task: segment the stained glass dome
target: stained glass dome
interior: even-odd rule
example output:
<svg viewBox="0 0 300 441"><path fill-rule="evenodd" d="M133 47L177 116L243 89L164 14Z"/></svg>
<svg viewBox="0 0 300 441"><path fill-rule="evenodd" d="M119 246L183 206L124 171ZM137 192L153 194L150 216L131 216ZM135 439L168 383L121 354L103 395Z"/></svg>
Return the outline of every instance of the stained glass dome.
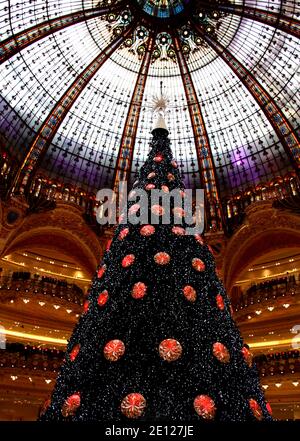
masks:
<svg viewBox="0 0 300 441"><path fill-rule="evenodd" d="M147 156L153 123L151 108L152 97L161 87L172 103L167 120L173 150L187 187L199 187L206 180L206 185L217 185L222 197L272 179L299 167L299 66L300 44L299 4L294 0L216 0L205 1L171 0L140 0L131 2L120 0L47 0L0 0L0 50L1 140L20 164L20 169L28 178L38 174L75 185L92 192L104 186L115 186L118 172L132 181Z"/></svg>

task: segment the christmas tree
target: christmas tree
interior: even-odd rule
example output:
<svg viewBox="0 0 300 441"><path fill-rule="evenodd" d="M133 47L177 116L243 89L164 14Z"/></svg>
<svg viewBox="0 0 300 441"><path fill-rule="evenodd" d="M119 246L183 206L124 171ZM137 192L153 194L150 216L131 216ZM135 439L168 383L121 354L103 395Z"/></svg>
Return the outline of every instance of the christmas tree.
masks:
<svg viewBox="0 0 300 441"><path fill-rule="evenodd" d="M182 207L172 205L171 224L156 223L138 224L126 223L117 225L114 237L101 262L94 277L84 307L84 311L68 343L65 359L49 404L40 417L42 421L61 420L70 421L119 421L133 419L152 421L242 421L271 420L271 408L265 401L249 348L244 344L232 317L232 308L223 286L217 275L214 259L209 246L205 245L200 234L187 235L184 221L179 225L174 222L184 214ZM152 133L151 150L131 193L131 199L139 188L149 192L154 189L160 189L166 193L178 188L184 198L184 186L176 163L172 156L168 133L161 113L156 127ZM147 210L158 217L163 215L164 207L159 204L152 205L150 197ZM138 213L142 208L138 202L130 201L127 206L129 214ZM165 109L161 102L157 107Z"/></svg>

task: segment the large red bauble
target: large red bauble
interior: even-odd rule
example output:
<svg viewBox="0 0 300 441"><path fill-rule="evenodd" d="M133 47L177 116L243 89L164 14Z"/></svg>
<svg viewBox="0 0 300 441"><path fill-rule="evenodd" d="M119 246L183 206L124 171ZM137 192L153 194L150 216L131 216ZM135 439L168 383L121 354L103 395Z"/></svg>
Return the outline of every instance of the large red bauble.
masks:
<svg viewBox="0 0 300 441"><path fill-rule="evenodd" d="M158 216L162 216L165 212L165 210L162 206L158 205L153 205L151 208L152 213Z"/></svg>
<svg viewBox="0 0 300 441"><path fill-rule="evenodd" d="M123 240L129 233L129 228L127 227L123 229L122 229L119 234L118 237L119 240Z"/></svg>
<svg viewBox="0 0 300 441"><path fill-rule="evenodd" d="M271 406L269 402L267 402L266 405L267 411L268 411L271 416L273 412L272 413L272 409Z"/></svg>
<svg viewBox="0 0 300 441"><path fill-rule="evenodd" d="M140 299L144 297L146 295L147 291L147 286L142 282L138 282L136 283L135 283L132 289L132 293L131 293L133 298L136 299Z"/></svg>
<svg viewBox="0 0 300 441"><path fill-rule="evenodd" d="M102 307L107 303L109 296L108 292L109 291L105 290L99 294L98 299L97 301L99 306Z"/></svg>
<svg viewBox="0 0 300 441"><path fill-rule="evenodd" d="M186 299L191 302L195 302L197 297L197 295L196 291L192 286L188 285L183 288L183 293Z"/></svg>
<svg viewBox="0 0 300 441"><path fill-rule="evenodd" d="M208 248L211 254L214 255L214 252L211 246L209 245L208 244Z"/></svg>
<svg viewBox="0 0 300 441"><path fill-rule="evenodd" d="M121 340L115 339L113 340L112 340L107 343L106 344L104 348L104 355L107 360L114 362L118 360L124 355L125 351L125 346L124 344Z"/></svg>
<svg viewBox="0 0 300 441"><path fill-rule="evenodd" d="M159 265L165 265L169 263L170 261L170 255L168 253L164 252L159 252L154 255L154 261Z"/></svg>
<svg viewBox="0 0 300 441"><path fill-rule="evenodd" d="M87 313L89 309L89 304L90 304L89 300L86 300L83 305L83 309L84 313Z"/></svg>
<svg viewBox="0 0 300 441"><path fill-rule="evenodd" d="M99 269L97 273L97 277L100 279L104 274L106 270L106 265L102 265Z"/></svg>
<svg viewBox="0 0 300 441"><path fill-rule="evenodd" d="M78 344L74 346L71 351L69 356L71 361L75 361L75 360L78 355L80 351L80 344Z"/></svg>
<svg viewBox="0 0 300 441"><path fill-rule="evenodd" d="M211 420L215 418L216 409L214 401L207 395L199 395L195 398L194 403L194 408L198 415L205 419Z"/></svg>
<svg viewBox="0 0 300 441"><path fill-rule="evenodd" d="M163 186L162 184L161 189L164 193L169 193L169 189L168 186L164 185Z"/></svg>
<svg viewBox="0 0 300 441"><path fill-rule="evenodd" d="M39 415L41 416L44 415L47 410L51 404L51 400L49 398L45 400L42 406L42 410L41 408Z"/></svg>
<svg viewBox="0 0 300 441"><path fill-rule="evenodd" d="M217 306L220 310L224 310L225 306L224 301L222 295L218 294L216 297L216 302Z"/></svg>
<svg viewBox="0 0 300 441"><path fill-rule="evenodd" d="M128 211L129 214L133 214L138 213L136 212L140 209L140 205L139 204L135 204L131 206Z"/></svg>
<svg viewBox="0 0 300 441"><path fill-rule="evenodd" d="M263 415L261 407L259 405L256 400L252 399L249 400L249 405L256 419L261 420L262 420Z"/></svg>
<svg viewBox="0 0 300 441"><path fill-rule="evenodd" d="M144 225L140 230L140 234L143 236L149 236L155 233L155 227L151 225Z"/></svg>
<svg viewBox="0 0 300 441"><path fill-rule="evenodd" d="M171 182L175 180L175 176L171 173L168 173L167 177L169 182Z"/></svg>
<svg viewBox="0 0 300 441"><path fill-rule="evenodd" d="M252 355L250 351L247 347L244 346L241 351L244 358L246 362L249 366L250 368L252 365Z"/></svg>
<svg viewBox="0 0 300 441"><path fill-rule="evenodd" d="M124 398L121 403L121 411L126 417L131 418L137 418L141 416L142 416L146 406L146 401L142 394L136 393L131 393Z"/></svg>
<svg viewBox="0 0 300 441"><path fill-rule="evenodd" d="M182 356L182 347L180 343L177 340L173 339L165 339L160 343L159 348L159 354L162 359L169 362L175 361Z"/></svg>
<svg viewBox="0 0 300 441"><path fill-rule="evenodd" d="M150 183L145 186L145 190L148 190L155 189L156 185L155 187L155 184Z"/></svg>
<svg viewBox="0 0 300 441"><path fill-rule="evenodd" d="M185 215L185 211L180 207L174 207L172 211L174 215L180 218L183 218Z"/></svg>
<svg viewBox="0 0 300 441"><path fill-rule="evenodd" d="M158 163L162 162L164 158L163 159L163 155L159 154L158 154L152 159L157 163Z"/></svg>
<svg viewBox="0 0 300 441"><path fill-rule="evenodd" d="M193 258L192 261L192 265L195 270L199 272L201 272L205 270L205 265L203 261L199 258Z"/></svg>
<svg viewBox="0 0 300 441"><path fill-rule="evenodd" d="M177 168L178 166L177 162L174 160L173 161L172 159L171 164L174 168Z"/></svg>
<svg viewBox="0 0 300 441"><path fill-rule="evenodd" d="M64 417L73 416L74 416L76 412L80 405L81 401L80 393L78 392L77 392L73 394L66 399L62 407L62 414Z"/></svg>
<svg viewBox="0 0 300 441"><path fill-rule="evenodd" d="M182 236L186 234L186 232L184 228L178 226L174 226L172 229L172 231L174 234Z"/></svg>
<svg viewBox="0 0 300 441"><path fill-rule="evenodd" d="M224 363L228 363L230 360L230 355L228 350L226 347L226 346L219 342L217 342L213 344L213 354L220 362Z"/></svg>
<svg viewBox="0 0 300 441"><path fill-rule="evenodd" d="M106 251L109 251L110 247L112 243L112 239L109 239L106 244Z"/></svg>
<svg viewBox="0 0 300 441"><path fill-rule="evenodd" d="M149 179L151 179L155 177L156 175L156 173L154 172L150 172L147 177Z"/></svg>
<svg viewBox="0 0 300 441"><path fill-rule="evenodd" d="M135 260L135 256L132 254L128 254L130 255L127 255L123 258L122 263L122 267L125 268L126 268L132 265Z"/></svg>
<svg viewBox="0 0 300 441"><path fill-rule="evenodd" d="M204 243L204 242L200 234L195 234L195 236L194 236L197 242L201 244L202 246Z"/></svg>

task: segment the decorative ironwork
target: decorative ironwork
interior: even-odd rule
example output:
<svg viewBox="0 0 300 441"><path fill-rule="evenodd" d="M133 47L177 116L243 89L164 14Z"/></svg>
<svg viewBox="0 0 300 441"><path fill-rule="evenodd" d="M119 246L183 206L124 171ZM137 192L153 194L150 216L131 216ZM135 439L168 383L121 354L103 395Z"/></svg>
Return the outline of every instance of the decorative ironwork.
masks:
<svg viewBox="0 0 300 441"><path fill-rule="evenodd" d="M292 164L297 171L300 167L300 141L296 132L270 95L256 79L237 59L230 51L219 42L210 36L202 32L201 28L194 21L194 27L196 31L215 51L225 62L232 70L248 90L257 102L263 111L273 128L281 142Z"/></svg>
<svg viewBox="0 0 300 441"><path fill-rule="evenodd" d="M91 79L110 56L124 41L132 31L136 23L132 22L121 35L112 40L109 44L84 70L75 80L65 93L59 102L57 103L44 122L32 144L23 162L23 163L14 180L14 188L19 182L20 186L20 192L23 193L25 188L28 184L30 176L33 172L38 162L50 143L63 120L74 103L80 94L87 85Z"/></svg>

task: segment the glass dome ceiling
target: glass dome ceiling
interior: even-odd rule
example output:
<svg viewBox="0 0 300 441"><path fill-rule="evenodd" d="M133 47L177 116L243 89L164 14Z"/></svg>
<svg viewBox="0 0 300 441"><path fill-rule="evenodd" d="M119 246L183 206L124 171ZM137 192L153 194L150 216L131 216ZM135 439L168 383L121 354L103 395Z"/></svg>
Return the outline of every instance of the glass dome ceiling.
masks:
<svg viewBox="0 0 300 441"><path fill-rule="evenodd" d="M0 87L1 103L0 107L1 135L7 147L32 174L40 174L94 192L101 187L116 185L116 168L133 181L149 150L153 117L150 110L152 97L159 89L162 80L163 92L168 95L172 104L167 120L173 151L188 187L201 187L201 175L212 157L214 173L221 195L227 195L273 178L295 168L299 159L299 65L300 45L299 4L293 0L240 0L232 1L154 0L120 1L78 0L0 0Z"/></svg>

